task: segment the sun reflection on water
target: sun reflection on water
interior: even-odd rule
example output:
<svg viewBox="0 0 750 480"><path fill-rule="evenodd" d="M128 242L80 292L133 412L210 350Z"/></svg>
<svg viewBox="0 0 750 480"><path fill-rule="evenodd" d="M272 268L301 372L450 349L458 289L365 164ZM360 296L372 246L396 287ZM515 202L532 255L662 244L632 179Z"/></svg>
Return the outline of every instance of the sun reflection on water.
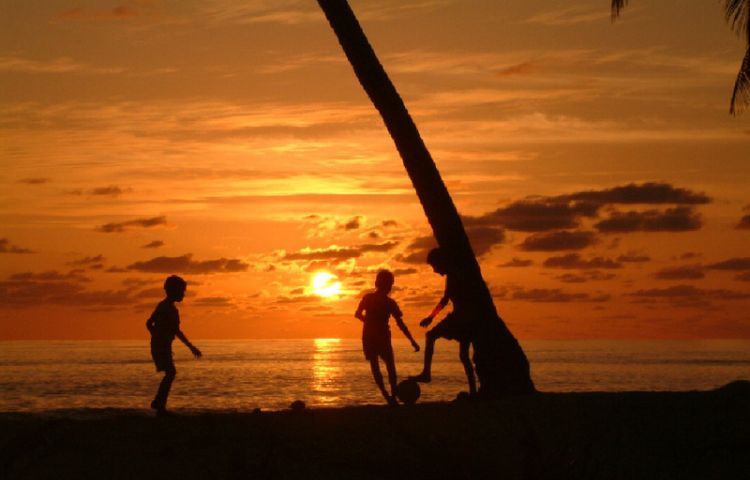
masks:
<svg viewBox="0 0 750 480"><path fill-rule="evenodd" d="M340 383L342 375L341 363L336 361L341 349L341 339L337 338L318 338L314 340L315 349L313 355L313 381L314 403L322 405L335 404L339 402Z"/></svg>

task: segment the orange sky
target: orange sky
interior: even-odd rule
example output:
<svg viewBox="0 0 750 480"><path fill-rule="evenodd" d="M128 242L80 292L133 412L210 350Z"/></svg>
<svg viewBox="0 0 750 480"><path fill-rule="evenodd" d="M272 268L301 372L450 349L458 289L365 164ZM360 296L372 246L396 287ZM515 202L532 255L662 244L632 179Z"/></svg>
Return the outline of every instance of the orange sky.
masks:
<svg viewBox="0 0 750 480"><path fill-rule="evenodd" d="M361 293L371 287L379 267L396 271L395 297L413 330L438 299L444 282L423 264L430 231L391 140L355 78L315 1L90 1L0 2L0 338L145 338L144 322L161 296L162 278L174 272L188 279L188 296L181 308L184 329L191 338L359 336L360 324L352 315ZM727 28L718 2L634 1L613 26L605 0L537 2L511 1L389 0L351 2L380 58L406 102L466 222L501 315L519 338L750 338L750 167L750 116L729 117L727 104L745 45ZM342 295L324 300L309 290L314 271L334 272L342 284Z"/></svg>

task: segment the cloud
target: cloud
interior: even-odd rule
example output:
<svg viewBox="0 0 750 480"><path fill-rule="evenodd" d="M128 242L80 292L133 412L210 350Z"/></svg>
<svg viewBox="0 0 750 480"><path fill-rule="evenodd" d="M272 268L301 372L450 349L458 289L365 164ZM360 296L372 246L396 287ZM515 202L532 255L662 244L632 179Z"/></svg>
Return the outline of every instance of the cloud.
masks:
<svg viewBox="0 0 750 480"><path fill-rule="evenodd" d="M132 227L150 228L155 226L166 225L167 221L165 216L157 216L159 217L143 218L116 223L111 223L99 226L98 225L95 230L106 233L120 233L125 231Z"/></svg>
<svg viewBox="0 0 750 480"><path fill-rule="evenodd" d="M90 278L83 275L81 270L72 270L66 273L62 273L55 270L52 271L38 272L24 272L12 274L9 279L13 281L64 281L91 282Z"/></svg>
<svg viewBox="0 0 750 480"><path fill-rule="evenodd" d="M738 229L750 229L750 214L749 214L742 217L739 222L736 226L735 228Z"/></svg>
<svg viewBox="0 0 750 480"><path fill-rule="evenodd" d="M465 230L475 254L479 258L487 253L496 245L502 243L505 239L505 234L503 230L497 227L473 224L471 225L466 225ZM437 247L437 243L433 236L426 236L418 237L408 245L404 254L400 254L396 256L397 260L407 263L416 264L425 264L428 252Z"/></svg>
<svg viewBox="0 0 750 480"><path fill-rule="evenodd" d="M141 248L150 249L154 249L159 248L165 245L164 241L159 240L155 240L141 246Z"/></svg>
<svg viewBox="0 0 750 480"><path fill-rule="evenodd" d="M539 289L541 288L527 289L519 288L514 291L509 298L511 300L520 300L533 302L550 303L587 302L605 302L610 299L610 295L602 295L592 296L591 294L582 292L574 293L566 292L560 289Z"/></svg>
<svg viewBox="0 0 750 480"><path fill-rule="evenodd" d="M561 198L605 204L706 204L711 202L711 198L702 193L697 193L687 189L675 187L666 183L648 182L640 185L636 184L630 184L597 191L585 191L563 196Z"/></svg>
<svg viewBox="0 0 750 480"><path fill-rule="evenodd" d="M689 302L700 302L713 299L720 300L739 300L750 299L750 293L733 291L724 289L703 289L688 285L678 285L665 288L643 289L627 294L633 297L653 299L677 299Z"/></svg>
<svg viewBox="0 0 750 480"><path fill-rule="evenodd" d="M356 216L345 223L342 227L343 229L348 231L351 230L355 230L360 228L360 222L361 218L360 216Z"/></svg>
<svg viewBox="0 0 750 480"><path fill-rule="evenodd" d="M597 230L604 233L623 233L639 231L658 232L665 231L676 232L697 230L701 228L702 222L700 215L690 207L680 206L663 211L651 210L644 211L614 212L606 219L599 222L594 225Z"/></svg>
<svg viewBox="0 0 750 480"><path fill-rule="evenodd" d="M529 259L520 259L515 257L511 259L511 260L497 266L501 268L516 267L527 267L533 265L533 261Z"/></svg>
<svg viewBox="0 0 750 480"><path fill-rule="evenodd" d="M99 21L122 20L128 20L139 15L131 6L125 5L119 5L112 8L87 8L79 7L66 10L58 14L59 19L71 21Z"/></svg>
<svg viewBox="0 0 750 480"><path fill-rule="evenodd" d="M233 307L234 305L231 298L227 297L216 296L212 297L201 297L194 300L190 303L198 307L205 307L220 308Z"/></svg>
<svg viewBox="0 0 750 480"><path fill-rule="evenodd" d="M73 261L67 262L67 265L76 266L86 267L94 269L98 269L103 268L103 262L105 261L105 257L101 254L93 256L87 256Z"/></svg>
<svg viewBox="0 0 750 480"><path fill-rule="evenodd" d="M22 183L30 185L36 185L48 183L51 181L49 178L41 177L31 177L27 178L24 178L18 181L20 182L18 183Z"/></svg>
<svg viewBox="0 0 750 480"><path fill-rule="evenodd" d="M735 276L735 280L742 281L750 282L750 271L748 271Z"/></svg>
<svg viewBox="0 0 750 480"><path fill-rule="evenodd" d="M161 256L145 261L136 262L127 266L127 270L133 270L152 273L172 273L195 274L226 273L230 273L246 271L250 265L241 260L222 258L212 260L196 261L192 261L192 254L186 254L181 256L173 257Z"/></svg>
<svg viewBox="0 0 750 480"><path fill-rule="evenodd" d="M422 265L426 263L427 254L428 254L430 250L437 247L437 243L433 236L423 236L415 238L407 247L405 253L396 255L395 258L399 261L406 263Z"/></svg>
<svg viewBox="0 0 750 480"><path fill-rule="evenodd" d="M590 270L588 271L583 271L580 273L567 273L554 277L558 280L567 283L584 283L590 281L607 281L616 278L616 274L600 272L596 270Z"/></svg>
<svg viewBox="0 0 750 480"><path fill-rule="evenodd" d="M61 57L53 59L43 60L30 59L17 56L6 55L0 57L0 71L17 72L29 74L59 74L75 72L79 73L98 74L118 74L124 72L124 68L112 67L96 67L89 65L79 63L68 57Z"/></svg>
<svg viewBox="0 0 750 480"><path fill-rule="evenodd" d="M83 285L90 280L74 271L66 274L54 271L37 273L27 272L15 274L5 281L0 281L0 305L17 308L54 305L83 307L102 306L114 307L132 304L133 300L129 296L129 290L115 291L111 290L99 291L87 291Z"/></svg>
<svg viewBox="0 0 750 480"><path fill-rule="evenodd" d="M585 203L575 202L570 202L566 200L553 198L536 198L517 201L479 217L465 217L464 221L467 226L501 226L509 230L527 232L539 232L577 227L579 223L578 219L583 216L592 217L596 215L598 206Z"/></svg>
<svg viewBox="0 0 750 480"><path fill-rule="evenodd" d="M642 263L651 261L651 257L646 255L642 255L631 253L627 253L629 254L624 254L617 257L617 262L624 263Z"/></svg>
<svg viewBox="0 0 750 480"><path fill-rule="evenodd" d="M0 238L0 253L21 254L32 254L37 252L27 248L18 246L10 242L10 240L6 238Z"/></svg>
<svg viewBox="0 0 750 480"><path fill-rule="evenodd" d="M467 227L466 232L476 256L480 257L489 252L492 248L494 246L503 242L505 238L505 235L503 230L499 228L476 226L471 227Z"/></svg>
<svg viewBox="0 0 750 480"><path fill-rule="evenodd" d="M622 264L614 260L600 257L595 257L588 260L583 259L578 253L572 253L562 256L550 257L544 261L543 266L549 268L578 269L614 269L621 268Z"/></svg>
<svg viewBox="0 0 750 480"><path fill-rule="evenodd" d="M605 23L610 17L610 13L608 9L596 8L580 6L574 6L572 7L562 8L539 13L527 19L526 22L538 24L546 26L567 26L577 24L593 22L600 22Z"/></svg>
<svg viewBox="0 0 750 480"><path fill-rule="evenodd" d="M659 204L692 205L709 203L711 199L704 194L682 188L678 188L666 183L649 182L641 184L631 184L599 190L584 191L550 197L531 197L511 203L494 211L475 217L464 217L465 226L497 226L513 231L532 232L542 232L576 228L580 225L581 219L597 217L601 208L607 205L628 204ZM602 221L600 229L630 228L640 227L644 229L673 231L700 228L700 218L687 207L677 207L661 213L655 211L641 212L617 213L612 218Z"/></svg>
<svg viewBox="0 0 750 480"><path fill-rule="evenodd" d="M391 272L395 275L393 276L407 275L416 274L417 270L413 268L397 268Z"/></svg>
<svg viewBox="0 0 750 480"><path fill-rule="evenodd" d="M665 280L694 279L701 279L705 277L704 271L702 265L688 265L686 266L681 266L662 269L654 274L654 278Z"/></svg>
<svg viewBox="0 0 750 480"><path fill-rule="evenodd" d="M537 70L537 66L530 62L523 62L503 68L496 72L497 77L506 77L510 76L528 74L533 72Z"/></svg>
<svg viewBox="0 0 750 480"><path fill-rule="evenodd" d="M136 297L140 299L143 298L159 298L164 296L166 294L162 288L150 288L141 291L136 294Z"/></svg>
<svg viewBox="0 0 750 480"><path fill-rule="evenodd" d="M105 196L118 196L124 193L133 191L130 188L124 189L116 185L112 185L105 187L99 187L88 191L88 193L92 195Z"/></svg>
<svg viewBox="0 0 750 480"><path fill-rule="evenodd" d="M365 253L372 252L386 252L391 250L397 246L399 242L392 241L379 244L366 244L350 247L343 247L333 246L321 249L303 249L299 251L284 254L281 260L289 260L293 261L300 260L330 260L341 261L359 257Z"/></svg>
<svg viewBox="0 0 750 480"><path fill-rule="evenodd" d="M579 250L588 247L595 243L596 237L594 232L580 231L556 231L558 232L540 233L533 234L526 238L519 246L520 249L527 251L550 251L573 250Z"/></svg>
<svg viewBox="0 0 750 480"><path fill-rule="evenodd" d="M264 23L286 25L295 25L307 23L319 23L323 17L322 11L307 2L284 0L277 0L273 2L206 2L199 16L221 23L227 22L253 24ZM400 18L443 7L447 3L451 3L447 0L423 0L416 2L367 2L357 7L357 15L360 20L383 21L395 17Z"/></svg>
<svg viewBox="0 0 750 480"><path fill-rule="evenodd" d="M739 271L746 270L750 270L750 257L735 257L737 258L732 258L719 262L711 264L705 267L709 269L720 270Z"/></svg>

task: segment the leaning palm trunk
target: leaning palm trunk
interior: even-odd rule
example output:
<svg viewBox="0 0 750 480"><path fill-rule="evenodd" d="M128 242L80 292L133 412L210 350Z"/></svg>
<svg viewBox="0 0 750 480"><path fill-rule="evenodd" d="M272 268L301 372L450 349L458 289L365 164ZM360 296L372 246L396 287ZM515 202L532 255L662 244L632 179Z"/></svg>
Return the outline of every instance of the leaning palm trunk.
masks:
<svg viewBox="0 0 750 480"><path fill-rule="evenodd" d="M510 393L528 393L534 391L527 359L522 349L497 313L490 292L486 285L458 213L439 172L401 98L381 65L346 0L318 0L361 84L380 114L398 150L439 245L451 253L461 277L461 288L456 294L467 307L467 319L471 326L475 365L480 384L480 395L487 397Z"/></svg>

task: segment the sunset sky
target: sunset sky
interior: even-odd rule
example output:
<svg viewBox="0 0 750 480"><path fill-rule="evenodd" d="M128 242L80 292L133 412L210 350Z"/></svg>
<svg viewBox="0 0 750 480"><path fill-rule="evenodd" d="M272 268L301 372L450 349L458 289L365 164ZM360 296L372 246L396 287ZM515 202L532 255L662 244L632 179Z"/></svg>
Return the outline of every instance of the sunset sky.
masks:
<svg viewBox="0 0 750 480"><path fill-rule="evenodd" d="M189 338L357 337L361 328L353 313L361 294L372 287L377 269L389 268L397 275L393 295L417 339L424 335L417 325L439 299L445 281L424 265L425 252L433 246L429 226L391 140L357 80L315 0L281 0L47 0L39 2L0 0L0 339L146 338L145 321L161 297L164 276L178 273L188 281L188 294L179 311ZM613 25L607 0L547 1L359 0L350 2L379 57L405 101L461 213L501 315L518 338L750 338L750 112L734 118L727 113L731 91L745 46L726 24L720 1L634 0ZM312 276L325 271L341 284L340 294L325 298L312 291Z"/></svg>

